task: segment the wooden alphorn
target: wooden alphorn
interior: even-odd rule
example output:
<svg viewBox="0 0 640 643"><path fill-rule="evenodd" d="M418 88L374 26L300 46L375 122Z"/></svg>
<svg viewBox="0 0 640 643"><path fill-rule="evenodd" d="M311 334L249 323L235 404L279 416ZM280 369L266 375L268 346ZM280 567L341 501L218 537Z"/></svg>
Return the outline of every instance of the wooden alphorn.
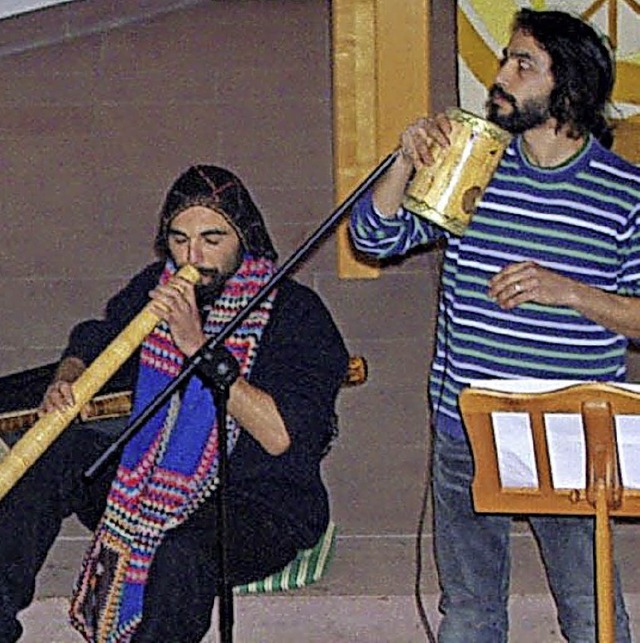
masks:
<svg viewBox="0 0 640 643"><path fill-rule="evenodd" d="M148 303L143 309L87 368L72 385L74 404L63 411L55 410L41 417L8 452L0 462L0 501L7 493L81 411L83 408L134 352L159 322L160 318L150 310ZM194 266L185 266L176 275L196 284L201 277Z"/></svg>
<svg viewBox="0 0 640 643"><path fill-rule="evenodd" d="M132 410L132 391L124 388L123 390L97 395L82 407L78 416L78 421L85 422L122 417L130 414ZM16 432L31 428L38 419L38 410L34 408L11 411L0 413L0 434ZM364 384L368 378L368 365L364 356L352 355L349 359L347 372L342 382L342 387L352 387ZM2 443L0 440L0 462L4 452L10 450L8 446L3 453Z"/></svg>

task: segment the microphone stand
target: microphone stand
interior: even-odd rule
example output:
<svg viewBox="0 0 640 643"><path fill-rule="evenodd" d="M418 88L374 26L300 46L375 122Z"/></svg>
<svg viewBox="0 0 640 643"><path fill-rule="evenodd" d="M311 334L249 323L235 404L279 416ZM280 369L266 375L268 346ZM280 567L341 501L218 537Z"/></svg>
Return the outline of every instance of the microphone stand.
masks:
<svg viewBox="0 0 640 643"><path fill-rule="evenodd" d="M219 622L220 642L231 643L234 620L233 607L233 586L229 580L226 540L227 528L226 485L228 465L228 451L226 426L227 418L227 403L231 386L239 374L239 365L235 358L226 350L220 349L216 351L207 351L199 368L201 374L210 384L214 400L219 437L218 442L219 457L218 462L218 484L215 495L217 526L216 540L218 555L220 579L219 612Z"/></svg>
<svg viewBox="0 0 640 643"><path fill-rule="evenodd" d="M230 362L224 359L226 351L221 350L223 343L277 285L298 263L307 253L339 220L377 179L384 174L399 154L397 150L387 156L347 198L289 258L244 308L216 335L212 337L189 359L185 361L182 371L149 403L129 426L94 462L84 473L85 480L93 478L96 474L144 424L160 410L174 393L197 371L212 384L217 412L223 407L224 413L218 413L219 441L219 483L216 489L219 505L219 546L223 596L220 597L219 630L221 634L221 643L230 643L233 623L232 590L226 575L225 525L226 519L224 501L227 459L226 420L226 402L229 388L237 376Z"/></svg>

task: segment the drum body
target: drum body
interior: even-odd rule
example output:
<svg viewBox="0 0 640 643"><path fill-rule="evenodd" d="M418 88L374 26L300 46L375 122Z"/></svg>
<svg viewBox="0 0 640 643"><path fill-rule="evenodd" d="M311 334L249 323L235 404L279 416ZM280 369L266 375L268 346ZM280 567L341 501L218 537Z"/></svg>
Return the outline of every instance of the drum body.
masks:
<svg viewBox="0 0 640 643"><path fill-rule="evenodd" d="M431 151L434 158L434 164L417 170L404 195L403 204L407 209L458 236L463 234L475 210L476 206L496 169L512 136L501 128L475 115L458 108L452 108L446 111L453 128L449 136L451 145L446 149L434 143Z"/></svg>

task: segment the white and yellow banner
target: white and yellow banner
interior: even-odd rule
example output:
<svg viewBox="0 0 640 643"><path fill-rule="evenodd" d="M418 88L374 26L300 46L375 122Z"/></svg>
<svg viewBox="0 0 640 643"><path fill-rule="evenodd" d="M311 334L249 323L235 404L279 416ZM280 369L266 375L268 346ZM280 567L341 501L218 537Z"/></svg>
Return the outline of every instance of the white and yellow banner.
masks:
<svg viewBox="0 0 640 643"><path fill-rule="evenodd" d="M484 103L487 89L493 81L503 49L508 42L513 15L520 8L529 8L537 10L561 10L578 15L589 21L599 31L608 36L615 50L617 69L617 77L613 95L614 109L611 116L618 121L618 131L616 135L616 150L636 162L640 162L640 0L458 0L458 60L460 103L462 107L479 114L484 113Z"/></svg>

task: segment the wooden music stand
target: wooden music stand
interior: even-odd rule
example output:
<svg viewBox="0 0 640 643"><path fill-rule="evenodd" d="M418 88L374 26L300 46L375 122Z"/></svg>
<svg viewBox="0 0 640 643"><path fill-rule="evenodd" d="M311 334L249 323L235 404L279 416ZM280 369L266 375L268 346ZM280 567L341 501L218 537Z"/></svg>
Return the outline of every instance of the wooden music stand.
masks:
<svg viewBox="0 0 640 643"><path fill-rule="evenodd" d="M621 481L620 452L616 435L619 429L618 416L627 416L621 422L637 415L637 427L640 431L640 387L633 388L601 383L577 383L561 389L542 393L519 393L489 390L491 385L488 381L485 388L466 388L459 397L461 412L469 438L475 466L472 489L475 508L478 512L523 514L554 514L595 515L595 549L597 622L599 643L615 643L613 555L610 516L640 516L640 484L636 481L633 488L625 489ZM550 426L557 419L567 418L567 413L582 427L584 472L580 488L561 488L554 484L554 475L559 478L558 471L554 472L551 464L560 462L550 447L558 433L551 432ZM531 482L517 486L504 486L500 476L507 477L499 458L505 459L498 446L501 428L498 424L505 420L519 419L519 428L529 429L529 443L532 449L531 463L535 470ZM521 415L508 417L504 413Z"/></svg>

